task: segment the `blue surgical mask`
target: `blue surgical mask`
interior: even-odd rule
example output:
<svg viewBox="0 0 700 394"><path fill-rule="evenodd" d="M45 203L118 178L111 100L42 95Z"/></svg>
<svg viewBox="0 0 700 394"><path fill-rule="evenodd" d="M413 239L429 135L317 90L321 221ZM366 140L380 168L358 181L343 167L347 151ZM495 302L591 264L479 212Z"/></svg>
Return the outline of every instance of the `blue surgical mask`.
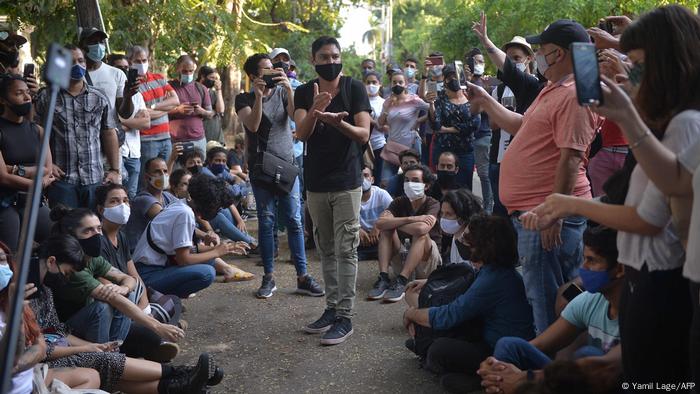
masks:
<svg viewBox="0 0 700 394"><path fill-rule="evenodd" d="M180 80L182 84L187 84L192 82L193 80L194 75L192 74L180 74Z"/></svg>
<svg viewBox="0 0 700 394"><path fill-rule="evenodd" d="M0 267L0 291L6 288L9 284L13 276L13 273L8 264L1 264Z"/></svg>
<svg viewBox="0 0 700 394"><path fill-rule="evenodd" d="M99 62L100 61L104 58L106 51L106 49L104 44L99 43L99 44L88 45L88 49L87 56L90 59L95 62Z"/></svg>
<svg viewBox="0 0 700 394"><path fill-rule="evenodd" d="M604 288L610 283L610 278L607 271L594 271L583 268L579 268L579 276L581 277L584 289L590 293L595 293L600 292Z"/></svg>
<svg viewBox="0 0 700 394"><path fill-rule="evenodd" d="M79 80L83 79L86 71L86 68L79 64L74 64L71 69L71 79L74 80Z"/></svg>
<svg viewBox="0 0 700 394"><path fill-rule="evenodd" d="M210 171L214 174L216 175L221 174L228 170L226 164L211 164L209 167Z"/></svg>
<svg viewBox="0 0 700 394"><path fill-rule="evenodd" d="M413 68L407 68L409 67L405 68L404 72L407 78L412 78L415 76L416 72L417 71Z"/></svg>

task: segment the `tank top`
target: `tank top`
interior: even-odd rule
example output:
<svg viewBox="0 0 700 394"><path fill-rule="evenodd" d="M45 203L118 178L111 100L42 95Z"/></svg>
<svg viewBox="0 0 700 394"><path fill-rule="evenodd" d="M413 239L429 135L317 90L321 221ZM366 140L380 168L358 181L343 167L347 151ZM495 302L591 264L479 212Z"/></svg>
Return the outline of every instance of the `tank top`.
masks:
<svg viewBox="0 0 700 394"><path fill-rule="evenodd" d="M15 123L0 117L0 151L4 160L7 165L19 165L30 166L35 165L40 143L38 130L35 125L26 119L21 123Z"/></svg>

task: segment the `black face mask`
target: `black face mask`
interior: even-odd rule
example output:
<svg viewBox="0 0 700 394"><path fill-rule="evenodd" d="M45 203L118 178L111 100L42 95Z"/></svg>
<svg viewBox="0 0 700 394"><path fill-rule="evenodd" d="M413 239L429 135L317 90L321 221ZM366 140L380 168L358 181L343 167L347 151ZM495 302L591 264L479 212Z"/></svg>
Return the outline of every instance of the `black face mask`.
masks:
<svg viewBox="0 0 700 394"><path fill-rule="evenodd" d="M403 93L405 89L404 86L398 85L396 85L392 87L392 93L396 95L399 95Z"/></svg>
<svg viewBox="0 0 700 394"><path fill-rule="evenodd" d="M194 175L199 173L201 170L202 166L196 165L194 166L188 167L187 169L190 173Z"/></svg>
<svg viewBox="0 0 700 394"><path fill-rule="evenodd" d="M0 52L0 63L7 66L11 68L16 68L19 64L19 53L17 52Z"/></svg>
<svg viewBox="0 0 700 394"><path fill-rule="evenodd" d="M128 76L128 73L129 67L115 67L121 70Z"/></svg>
<svg viewBox="0 0 700 394"><path fill-rule="evenodd" d="M287 63L281 62L277 62L272 65L274 69L278 69L279 68L283 69L286 74L287 70L288 72L289 66Z"/></svg>
<svg viewBox="0 0 700 394"><path fill-rule="evenodd" d="M9 105L10 110L15 113L15 115L23 117L29 114L31 110L32 106L32 102L28 102L26 103Z"/></svg>
<svg viewBox="0 0 700 394"><path fill-rule="evenodd" d="M100 256L102 241L102 234L96 234L91 237L84 239L80 239L78 240L82 248L84 253L88 256L92 257L96 257Z"/></svg>
<svg viewBox="0 0 700 394"><path fill-rule="evenodd" d="M445 85L448 89L454 92L458 92L461 88L460 84L459 83L456 79L453 79L448 82Z"/></svg>
<svg viewBox="0 0 700 394"><path fill-rule="evenodd" d="M45 275L43 280L43 284L50 288L56 289L67 285L69 281L67 277L60 272L56 273L47 271Z"/></svg>
<svg viewBox="0 0 700 394"><path fill-rule="evenodd" d="M443 189L450 189L454 186L456 178L456 173L452 171L438 170L437 173L437 178L439 186Z"/></svg>
<svg viewBox="0 0 700 394"><path fill-rule="evenodd" d="M459 254L462 259L470 261L471 257L471 250L469 246L463 244L457 240L455 240L455 245L457 248Z"/></svg>
<svg viewBox="0 0 700 394"><path fill-rule="evenodd" d="M332 63L328 64L315 65L315 70L319 76L321 78L327 81L332 81L336 79L340 73L342 69L342 63Z"/></svg>
<svg viewBox="0 0 700 394"><path fill-rule="evenodd" d="M207 80L204 81L204 86L210 89L214 87L216 81L207 79Z"/></svg>

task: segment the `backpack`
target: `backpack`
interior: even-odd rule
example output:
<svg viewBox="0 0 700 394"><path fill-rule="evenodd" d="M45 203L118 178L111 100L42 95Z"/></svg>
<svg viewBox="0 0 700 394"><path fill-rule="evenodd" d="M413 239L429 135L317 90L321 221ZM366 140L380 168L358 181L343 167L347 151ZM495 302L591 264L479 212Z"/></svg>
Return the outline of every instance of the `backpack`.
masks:
<svg viewBox="0 0 700 394"><path fill-rule="evenodd" d="M475 271L468 263L442 265L430 274L419 295L419 308L426 308L440 306L448 304L466 292L474 281L475 277ZM448 330L435 330L415 324L415 334L413 350L421 359L425 359L428 350L434 340L441 337L458 338L470 341L479 341L482 337L483 323L478 320L470 320Z"/></svg>

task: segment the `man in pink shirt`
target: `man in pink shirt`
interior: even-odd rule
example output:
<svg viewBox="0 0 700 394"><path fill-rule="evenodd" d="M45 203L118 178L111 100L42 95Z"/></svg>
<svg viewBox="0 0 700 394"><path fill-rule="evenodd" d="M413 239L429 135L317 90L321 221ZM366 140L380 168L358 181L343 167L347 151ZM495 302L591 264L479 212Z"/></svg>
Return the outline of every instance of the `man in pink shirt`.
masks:
<svg viewBox="0 0 700 394"><path fill-rule="evenodd" d="M542 333L555 319L554 306L557 288L577 275L577 270L582 260L582 235L586 225L585 219L580 217L566 218L550 229L539 232L524 229L518 219L521 214L539 205L552 192L591 198L591 188L585 172L586 154L593 139L598 117L587 108L578 105L569 46L574 42L591 42L587 32L580 24L570 20L558 20L547 27L542 34L526 38L530 44L540 44L536 56L539 71L549 82L523 116L508 110L483 91L471 85L472 103L480 105L496 123L515 136L503 158L499 186L500 199L507 209L518 234L518 249L527 295L532 306L537 332Z"/></svg>

